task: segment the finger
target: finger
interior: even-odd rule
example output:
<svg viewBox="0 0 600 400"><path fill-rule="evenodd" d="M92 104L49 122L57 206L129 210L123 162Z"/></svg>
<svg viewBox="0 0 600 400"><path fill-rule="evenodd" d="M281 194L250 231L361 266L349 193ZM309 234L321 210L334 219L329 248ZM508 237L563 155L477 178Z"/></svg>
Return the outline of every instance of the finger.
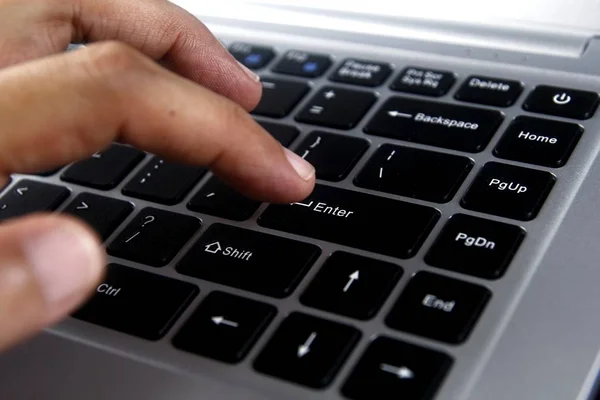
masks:
<svg viewBox="0 0 600 400"><path fill-rule="evenodd" d="M261 97L261 86L256 75L237 62L204 25L198 19L181 8L166 0L26 0L0 0L0 67L65 50L70 43L114 40L126 42L176 72L238 103L247 110L254 108Z"/></svg>
<svg viewBox="0 0 600 400"><path fill-rule="evenodd" d="M0 351L34 334L47 325L51 325L69 314L88 297L103 275L104 254L94 233L79 222L65 217L39 215L28 217L18 221L7 222L0 227L0 327Z"/></svg>
<svg viewBox="0 0 600 400"><path fill-rule="evenodd" d="M274 202L298 201L309 194L314 184L314 168L292 152L286 150L237 104L162 68L135 50L118 42L93 45L89 48L34 61L0 71L0 173L31 172L90 156L116 139L158 155L184 163L208 166L221 178L251 198Z"/></svg>

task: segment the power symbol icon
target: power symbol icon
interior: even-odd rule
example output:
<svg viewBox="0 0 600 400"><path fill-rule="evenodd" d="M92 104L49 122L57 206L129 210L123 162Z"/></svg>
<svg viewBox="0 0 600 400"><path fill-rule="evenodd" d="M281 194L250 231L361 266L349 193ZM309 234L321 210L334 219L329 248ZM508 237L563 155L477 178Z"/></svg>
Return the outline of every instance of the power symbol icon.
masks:
<svg viewBox="0 0 600 400"><path fill-rule="evenodd" d="M570 96L563 92L562 94L556 94L553 98L553 102L556 104L560 105L564 105L568 104L571 100L571 96Z"/></svg>

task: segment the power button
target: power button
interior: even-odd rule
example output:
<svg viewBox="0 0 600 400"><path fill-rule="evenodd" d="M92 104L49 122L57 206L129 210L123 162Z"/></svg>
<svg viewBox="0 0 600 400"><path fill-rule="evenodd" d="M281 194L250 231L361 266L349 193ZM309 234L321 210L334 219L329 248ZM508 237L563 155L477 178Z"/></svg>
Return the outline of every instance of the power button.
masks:
<svg viewBox="0 0 600 400"><path fill-rule="evenodd" d="M560 93L562 94L557 94L554 96L553 97L553 102L558 105L565 105L571 102L571 96L570 96L564 92Z"/></svg>
<svg viewBox="0 0 600 400"><path fill-rule="evenodd" d="M535 88L526 99L523 105L523 109L531 112L562 117L581 120L589 119L593 116L600 102L600 96L596 92L576 90L572 89L542 85Z"/></svg>

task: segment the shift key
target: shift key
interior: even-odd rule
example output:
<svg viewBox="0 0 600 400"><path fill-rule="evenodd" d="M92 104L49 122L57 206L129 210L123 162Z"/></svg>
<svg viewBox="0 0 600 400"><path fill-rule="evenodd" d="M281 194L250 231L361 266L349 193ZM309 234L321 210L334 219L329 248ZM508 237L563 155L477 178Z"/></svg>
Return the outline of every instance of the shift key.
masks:
<svg viewBox="0 0 600 400"><path fill-rule="evenodd" d="M311 195L303 201L287 205L270 205L258 220L259 225L266 227L382 254L403 259L411 258L418 250L440 217L440 212L433 208L321 185L317 185Z"/></svg>
<svg viewBox="0 0 600 400"><path fill-rule="evenodd" d="M182 274L217 283L277 298L289 296L320 254L320 248L314 245L268 234L217 223L212 225L195 244L177 266L177 271Z"/></svg>
<svg viewBox="0 0 600 400"><path fill-rule="evenodd" d="M96 288L94 295L79 309L73 314L74 318L115 330L120 332L150 340L158 340L163 336L199 292L198 288L192 284L116 264L108 264L105 278Z"/></svg>

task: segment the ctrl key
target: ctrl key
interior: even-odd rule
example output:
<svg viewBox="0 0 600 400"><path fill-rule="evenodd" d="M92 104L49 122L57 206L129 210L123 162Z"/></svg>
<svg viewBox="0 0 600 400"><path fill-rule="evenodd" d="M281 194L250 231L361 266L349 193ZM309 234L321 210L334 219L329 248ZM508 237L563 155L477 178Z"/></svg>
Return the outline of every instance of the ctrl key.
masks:
<svg viewBox="0 0 600 400"><path fill-rule="evenodd" d="M433 398L444 380L453 362L452 358L445 354L382 336L375 339L370 345L342 387L342 393L346 398L354 400L369 400L375 398L382 400L403 398L404 399L427 400Z"/></svg>
<svg viewBox="0 0 600 400"><path fill-rule="evenodd" d="M96 288L96 294L82 307L73 314L74 318L78 319L128 334L150 340L158 340L164 335L184 310L200 291L196 286L188 283L116 264L108 264L105 280Z"/></svg>

